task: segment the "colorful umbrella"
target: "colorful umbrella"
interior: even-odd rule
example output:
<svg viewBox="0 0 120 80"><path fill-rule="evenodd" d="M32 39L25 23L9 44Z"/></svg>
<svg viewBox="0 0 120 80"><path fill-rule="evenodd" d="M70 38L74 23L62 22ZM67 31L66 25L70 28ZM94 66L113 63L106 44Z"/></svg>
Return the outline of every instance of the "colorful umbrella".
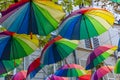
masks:
<svg viewBox="0 0 120 80"><path fill-rule="evenodd" d="M40 58L41 57L37 58L29 65L27 73L27 77L30 73L30 78L33 78L38 72L38 71L44 67L45 66L40 63Z"/></svg>
<svg viewBox="0 0 120 80"><path fill-rule="evenodd" d="M118 59L114 69L114 71L116 74L120 74L120 59Z"/></svg>
<svg viewBox="0 0 120 80"><path fill-rule="evenodd" d="M68 78L62 77L57 76L53 74L53 75L50 76L46 79L44 80L70 80Z"/></svg>
<svg viewBox="0 0 120 80"><path fill-rule="evenodd" d="M9 31L14 32L21 34L23 33L28 34L38 34L44 36L48 35L48 34L56 29L59 23L59 22L65 14L64 13L61 6L57 5L52 2L48 0L21 0L20 2L16 3L11 6L6 11L2 12L3 16L4 17L0 18L0 25L2 25L9 30Z"/></svg>
<svg viewBox="0 0 120 80"><path fill-rule="evenodd" d="M116 3L120 3L120 0L110 0Z"/></svg>
<svg viewBox="0 0 120 80"><path fill-rule="evenodd" d="M72 53L77 47L78 45L78 41L73 40L73 41L68 40L61 37L62 36L58 36L54 38L46 44L42 51L41 56L41 63L45 65L52 64L62 60Z"/></svg>
<svg viewBox="0 0 120 80"><path fill-rule="evenodd" d="M113 24L114 22L114 18L113 14L112 14L106 10L105 9L93 8L83 8L81 9L76 11L72 13L64 20L63 21L59 27L59 32L58 34L65 38L75 40L87 39L92 37L97 36L108 30Z"/></svg>
<svg viewBox="0 0 120 80"><path fill-rule="evenodd" d="M69 77L76 77L81 76L85 74L85 72L84 68L79 65L75 64L67 64L61 67L61 68L57 70L55 74L56 76Z"/></svg>
<svg viewBox="0 0 120 80"><path fill-rule="evenodd" d="M12 80L25 80L26 78L27 71L21 70L23 71L21 71L17 73L13 76Z"/></svg>
<svg viewBox="0 0 120 80"><path fill-rule="evenodd" d="M107 73L112 72L112 71L114 68L110 66L104 66L100 68L94 72L92 76L92 80L100 80L100 78L101 78L107 74Z"/></svg>
<svg viewBox="0 0 120 80"><path fill-rule="evenodd" d="M86 69L89 70L87 69L91 69L99 64L111 55L117 48L116 46L108 45L102 45L104 46L100 46L93 51L88 57L86 65Z"/></svg>
<svg viewBox="0 0 120 80"><path fill-rule="evenodd" d="M0 59L4 60L8 60L21 58L27 56L33 52L33 51L37 49L39 41L38 41L37 37L33 35L33 38L35 39L30 39L28 35L22 34L21 35L13 33L14 32L5 31L3 32L1 32L0 35L0 50L1 48L0 53Z"/></svg>
<svg viewBox="0 0 120 80"><path fill-rule="evenodd" d="M14 69L14 68L19 66L21 64L22 60L21 59L17 59L15 60L0 60L0 75L3 74L7 73Z"/></svg>

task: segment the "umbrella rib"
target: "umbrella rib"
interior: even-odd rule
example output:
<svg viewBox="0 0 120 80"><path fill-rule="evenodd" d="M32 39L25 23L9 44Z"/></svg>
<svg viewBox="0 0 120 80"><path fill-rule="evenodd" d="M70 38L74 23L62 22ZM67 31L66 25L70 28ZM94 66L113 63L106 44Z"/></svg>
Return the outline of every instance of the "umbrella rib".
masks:
<svg viewBox="0 0 120 80"><path fill-rule="evenodd" d="M29 21L30 19L29 24L30 27L31 25L30 30L30 34L32 34L32 11L31 13L32 9L32 0L30 0L30 14Z"/></svg>

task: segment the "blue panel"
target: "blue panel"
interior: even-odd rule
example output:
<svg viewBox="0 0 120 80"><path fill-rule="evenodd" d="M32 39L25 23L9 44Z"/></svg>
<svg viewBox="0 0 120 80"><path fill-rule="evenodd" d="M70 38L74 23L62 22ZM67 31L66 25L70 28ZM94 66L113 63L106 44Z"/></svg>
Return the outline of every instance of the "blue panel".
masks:
<svg viewBox="0 0 120 80"><path fill-rule="evenodd" d="M0 58L2 59L9 60L10 58L11 53L10 55L11 49L11 43L12 37L8 37L10 38L6 38L4 41L0 46L1 49L4 45L4 49L0 54ZM2 44L3 44L3 45L2 46Z"/></svg>
<svg viewBox="0 0 120 80"><path fill-rule="evenodd" d="M80 16L76 18L76 25L75 23L74 27L71 37L72 40L80 40L80 32L81 34L80 29L82 26L80 26L81 24L82 16L84 15L77 15Z"/></svg>
<svg viewBox="0 0 120 80"><path fill-rule="evenodd" d="M28 34L29 21L30 11L30 4L28 4L28 6L26 8L25 14L24 15L22 14L24 18L23 17L23 21L21 23L17 33L21 34L22 33Z"/></svg>
<svg viewBox="0 0 120 80"><path fill-rule="evenodd" d="M73 32L74 29L76 24L80 18L80 16L78 15L76 16L74 16L67 19L60 27L62 27L59 34L63 37L69 39L71 39ZM78 28L78 30L79 30L79 29Z"/></svg>
<svg viewBox="0 0 120 80"><path fill-rule="evenodd" d="M6 47L9 42L10 37L4 37L6 38L0 37L0 58L1 60L1 56L6 53L3 52L6 51L4 52L9 53L9 50L5 51L5 49ZM8 44L9 48L7 49L10 49L10 44L9 46Z"/></svg>

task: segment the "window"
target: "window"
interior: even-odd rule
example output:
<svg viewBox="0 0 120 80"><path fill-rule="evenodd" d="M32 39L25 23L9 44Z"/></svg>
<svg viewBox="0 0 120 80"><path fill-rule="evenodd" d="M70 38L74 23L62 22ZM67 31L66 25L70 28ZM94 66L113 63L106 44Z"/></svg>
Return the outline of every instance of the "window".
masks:
<svg viewBox="0 0 120 80"><path fill-rule="evenodd" d="M85 48L91 49L95 49L96 48L100 45L99 42L99 41L98 37L93 37L95 38L87 39L85 41Z"/></svg>
<svg viewBox="0 0 120 80"><path fill-rule="evenodd" d="M97 48L99 45L99 41L97 37L91 39L93 39L93 44L94 48Z"/></svg>

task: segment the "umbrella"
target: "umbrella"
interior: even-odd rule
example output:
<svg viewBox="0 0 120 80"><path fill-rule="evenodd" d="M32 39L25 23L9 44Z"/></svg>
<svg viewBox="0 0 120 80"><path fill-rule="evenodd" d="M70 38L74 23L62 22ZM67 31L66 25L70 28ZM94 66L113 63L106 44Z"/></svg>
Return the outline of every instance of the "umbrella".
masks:
<svg viewBox="0 0 120 80"><path fill-rule="evenodd" d="M116 3L120 3L120 0L110 0Z"/></svg>
<svg viewBox="0 0 120 80"><path fill-rule="evenodd" d="M9 31L14 32L21 34L23 33L26 34L38 34L42 36L44 36L48 35L48 34L56 29L59 23L59 22L65 14L64 13L62 10L62 7L57 5L52 2L48 0L21 0L21 1L15 4L14 4L7 9L6 11L2 12L3 15L1 19L0 17L0 25L2 25L9 30Z"/></svg>
<svg viewBox="0 0 120 80"><path fill-rule="evenodd" d="M72 13L67 17L63 21L59 27L58 32L58 34L62 36L64 38L75 40L87 39L91 38L95 36L97 36L108 30L113 24L114 22L114 18L113 14L112 14L106 10L105 9L93 8L84 8L80 9Z"/></svg>
<svg viewBox="0 0 120 80"><path fill-rule="evenodd" d="M53 74L46 79L44 80L70 80L68 78L56 76L56 75Z"/></svg>
<svg viewBox="0 0 120 80"><path fill-rule="evenodd" d="M17 73L13 76L12 80L25 80L26 78L27 71L21 70L23 71L21 71Z"/></svg>
<svg viewBox="0 0 120 80"><path fill-rule="evenodd" d="M114 69L114 71L116 74L120 74L120 59L118 59Z"/></svg>
<svg viewBox="0 0 120 80"><path fill-rule="evenodd" d="M52 64L62 60L72 53L77 47L78 45L78 41L73 40L73 41L68 40L61 37L62 36L58 36L54 38L47 43L44 47L41 54L41 63L45 65Z"/></svg>
<svg viewBox="0 0 120 80"><path fill-rule="evenodd" d="M7 73L11 71L16 67L17 67L21 64L22 60L21 59L18 59L14 60L0 60L0 75Z"/></svg>
<svg viewBox="0 0 120 80"><path fill-rule="evenodd" d="M4 60L8 60L21 58L27 56L33 52L33 51L37 49L39 41L38 40L36 36L34 34L33 37L35 39L30 39L28 35L22 34L20 35L12 32L6 31L2 32L0 34L0 50L1 48L0 53L0 59Z"/></svg>
<svg viewBox="0 0 120 80"><path fill-rule="evenodd" d="M116 46L108 45L102 45L104 46L100 46L93 51L88 57L86 65L86 69L89 70L87 69L91 69L99 64L111 55L117 48Z"/></svg>
<svg viewBox="0 0 120 80"><path fill-rule="evenodd" d="M101 78L107 74L108 73L113 71L111 70L115 69L111 66L102 66L102 67L95 71L92 76L92 80L100 80L100 78Z"/></svg>
<svg viewBox="0 0 120 80"><path fill-rule="evenodd" d="M81 76L85 74L85 72L84 68L79 65L75 64L65 64L67 65L63 65L60 69L57 70L55 74L56 76L69 77L76 77Z"/></svg>
<svg viewBox="0 0 120 80"><path fill-rule="evenodd" d="M40 63L40 58L41 57L37 58L29 65L27 72L27 77L30 73L30 78L33 78L38 72L40 70L45 66Z"/></svg>

